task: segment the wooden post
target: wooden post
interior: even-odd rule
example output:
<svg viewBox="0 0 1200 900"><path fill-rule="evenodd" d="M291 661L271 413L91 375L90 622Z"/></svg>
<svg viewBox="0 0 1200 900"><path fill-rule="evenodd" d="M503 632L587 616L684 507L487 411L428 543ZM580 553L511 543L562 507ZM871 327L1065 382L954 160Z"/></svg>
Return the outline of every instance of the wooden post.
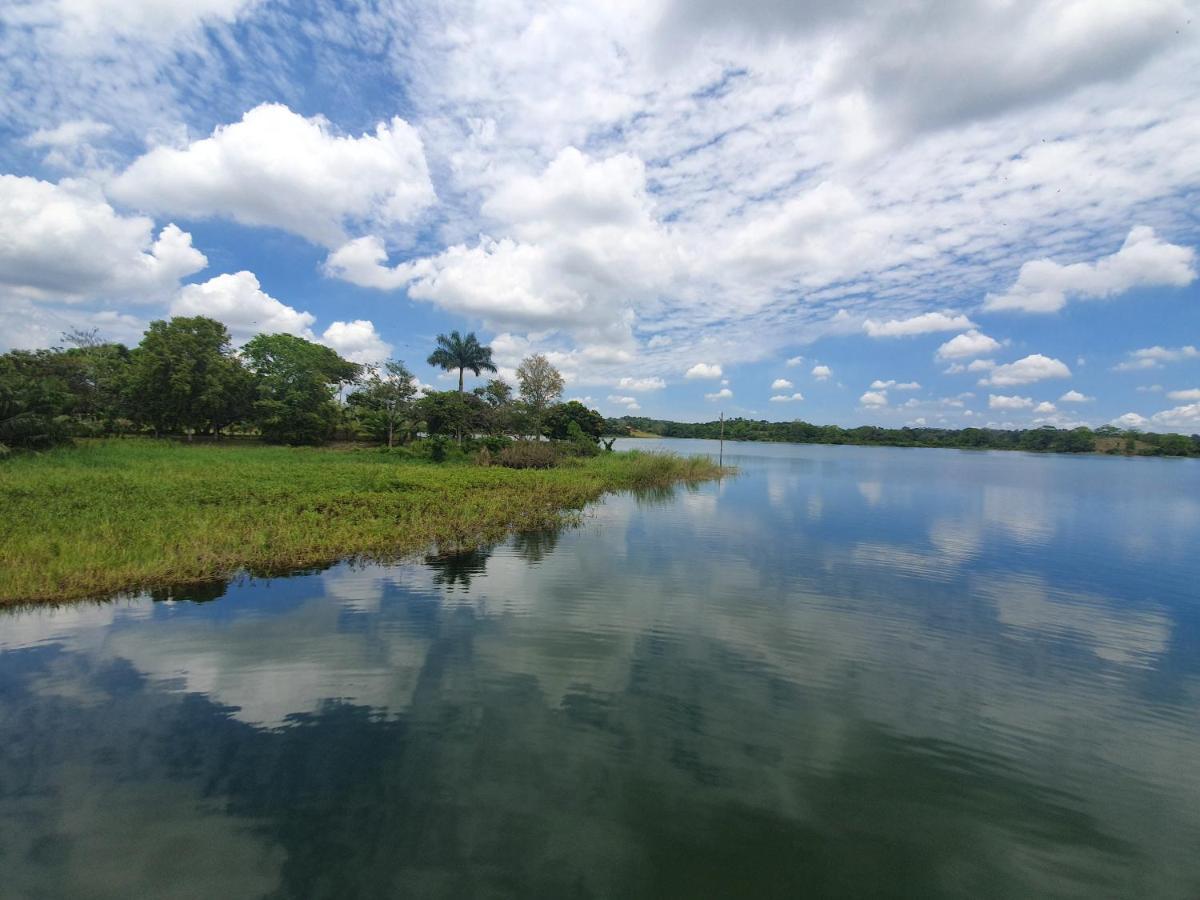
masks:
<svg viewBox="0 0 1200 900"><path fill-rule="evenodd" d="M719 466L723 467L723 450L724 428L724 418L723 411L720 412L720 433L719 456Z"/></svg>

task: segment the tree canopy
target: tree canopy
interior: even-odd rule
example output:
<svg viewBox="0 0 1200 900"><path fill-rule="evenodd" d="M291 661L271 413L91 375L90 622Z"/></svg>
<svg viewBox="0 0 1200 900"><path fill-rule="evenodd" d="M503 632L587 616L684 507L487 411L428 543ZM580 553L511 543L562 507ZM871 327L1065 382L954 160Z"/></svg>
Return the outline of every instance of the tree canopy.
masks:
<svg viewBox="0 0 1200 900"><path fill-rule="evenodd" d="M492 348L480 344L473 332L467 334L465 338L455 329L449 335L439 334L436 340L437 347L427 360L429 365L439 367L446 371L458 370L458 392L463 393L464 370L470 370L478 377L483 371L494 372L498 371L492 360Z"/></svg>

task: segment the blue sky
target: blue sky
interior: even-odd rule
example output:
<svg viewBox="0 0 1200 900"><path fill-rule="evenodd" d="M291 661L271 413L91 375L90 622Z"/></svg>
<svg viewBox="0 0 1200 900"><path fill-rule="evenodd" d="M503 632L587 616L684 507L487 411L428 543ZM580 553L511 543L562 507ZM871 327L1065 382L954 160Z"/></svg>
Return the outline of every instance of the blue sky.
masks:
<svg viewBox="0 0 1200 900"><path fill-rule="evenodd" d="M546 352L568 377L568 393L604 411L693 420L725 414L852 424L1004 425L1120 423L1153 430L1200 431L1200 221L1200 59L1196 2L1073 0L890 4L724 0L591 3L453 2L282 3L263 0L0 0L0 348L48 345L67 327L97 327L105 336L133 343L151 318L202 313L225 321L239 343L260 331L287 330L325 342L359 362L401 357L430 385L445 385L423 362L438 331L472 328L493 345L505 376L529 352Z"/></svg>

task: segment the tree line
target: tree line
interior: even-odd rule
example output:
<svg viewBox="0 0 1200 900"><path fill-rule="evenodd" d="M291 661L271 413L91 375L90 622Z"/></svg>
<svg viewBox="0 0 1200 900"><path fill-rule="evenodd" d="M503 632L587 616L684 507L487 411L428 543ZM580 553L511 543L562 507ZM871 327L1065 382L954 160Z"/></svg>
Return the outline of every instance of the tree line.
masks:
<svg viewBox="0 0 1200 900"><path fill-rule="evenodd" d="M802 421L780 422L735 418L724 421L724 437L729 440L805 443L1018 450L1037 452L1074 453L1102 452L1134 455L1183 456L1200 456L1200 435L1160 434L1121 429L1108 425L1093 429L1086 427L1061 429L1051 426L1012 430L981 428L954 429L930 427L885 428L876 426L845 428L834 425L817 425ZM606 431L613 434L651 434L664 437L718 439L722 433L722 422L685 423L631 416L607 420Z"/></svg>
<svg viewBox="0 0 1200 900"><path fill-rule="evenodd" d="M459 375L457 391L425 391L400 359L365 365L348 361L328 347L291 334L260 334L238 349L223 323L199 315L152 322L135 348L101 339L95 330L64 333L61 346L36 350L14 350L0 355L0 453L50 447L75 437L134 434L201 436L252 435L276 444L321 444L332 440L375 441L390 447L409 443L420 435L460 444L485 438L551 438L594 450L603 432L604 417L576 401L560 402L565 381L542 354L525 358L517 371L517 389L498 377L469 392L464 387L464 373L497 373L490 347L481 344L473 333L440 335L428 363Z"/></svg>

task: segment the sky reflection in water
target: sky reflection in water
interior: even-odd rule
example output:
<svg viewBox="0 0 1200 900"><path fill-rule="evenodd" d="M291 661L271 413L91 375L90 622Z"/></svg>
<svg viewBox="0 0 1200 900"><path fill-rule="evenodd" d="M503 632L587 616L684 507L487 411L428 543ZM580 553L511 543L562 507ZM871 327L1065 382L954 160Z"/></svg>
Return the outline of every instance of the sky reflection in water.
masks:
<svg viewBox="0 0 1200 900"><path fill-rule="evenodd" d="M726 444L739 477L665 495L610 497L575 531L520 536L495 548L392 566L339 564L323 572L161 593L165 597L12 612L0 616L0 860L6 896L713 896L717 895L1194 897L1200 894L1200 562L1200 465L1190 461L1083 459L915 450Z"/></svg>

